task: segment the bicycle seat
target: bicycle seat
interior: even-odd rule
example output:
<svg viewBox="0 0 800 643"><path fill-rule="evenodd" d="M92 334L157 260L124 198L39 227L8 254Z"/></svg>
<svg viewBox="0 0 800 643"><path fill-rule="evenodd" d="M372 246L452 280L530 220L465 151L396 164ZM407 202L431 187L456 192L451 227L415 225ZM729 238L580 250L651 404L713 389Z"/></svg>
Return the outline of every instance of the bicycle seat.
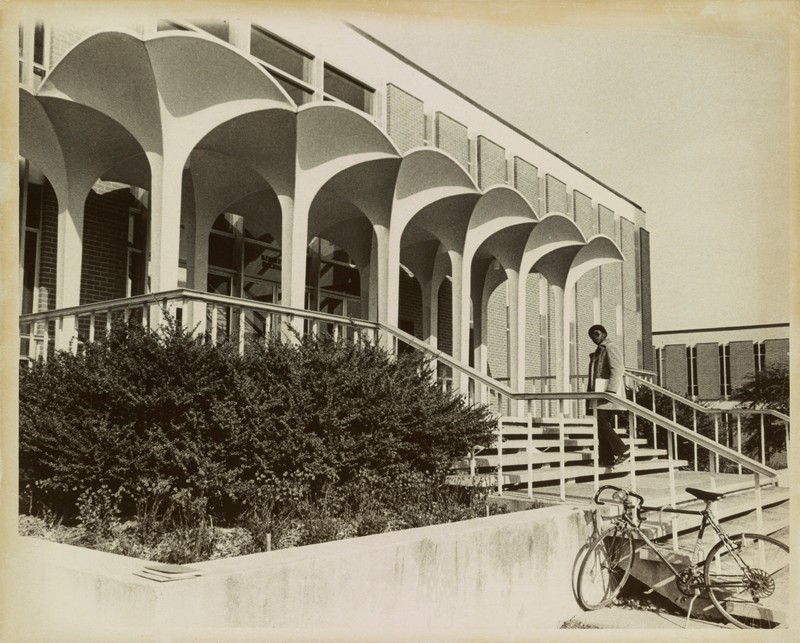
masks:
<svg viewBox="0 0 800 643"><path fill-rule="evenodd" d="M699 499L704 501L711 502L718 500L726 495L723 493L709 491L705 491L694 488L685 488L686 492L694 496Z"/></svg>

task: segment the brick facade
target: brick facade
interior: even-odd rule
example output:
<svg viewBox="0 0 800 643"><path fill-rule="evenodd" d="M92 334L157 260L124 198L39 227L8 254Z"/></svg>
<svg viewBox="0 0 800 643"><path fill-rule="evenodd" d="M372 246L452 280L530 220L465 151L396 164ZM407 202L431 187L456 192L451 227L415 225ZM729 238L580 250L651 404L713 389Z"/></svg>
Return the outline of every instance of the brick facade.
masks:
<svg viewBox="0 0 800 643"><path fill-rule="evenodd" d="M686 395L688 391L688 378L686 352L686 346L682 344L678 345L669 345L664 347L664 380L662 386L680 395Z"/></svg>
<svg viewBox="0 0 800 643"><path fill-rule="evenodd" d="M546 213L552 212L569 213L569 207L566 184L549 174L545 176L545 187Z"/></svg>
<svg viewBox="0 0 800 643"><path fill-rule="evenodd" d="M719 344L709 342L707 343L697 343L696 348L697 372L697 393L699 398L705 400L712 400L720 398L720 384L721 380L719 350Z"/></svg>
<svg viewBox="0 0 800 643"><path fill-rule="evenodd" d="M747 377L755 372L754 345L752 341L732 341L729 343L730 351L730 363L731 385L734 390L741 387Z"/></svg>
<svg viewBox="0 0 800 643"><path fill-rule="evenodd" d="M514 186L529 202L538 216L541 216L542 212L540 205L540 197L538 171L537 167L520 158L515 156L513 160L514 176Z"/></svg>
<svg viewBox="0 0 800 643"><path fill-rule="evenodd" d="M484 190L489 187L494 185L507 183L507 167L504 147L503 148L487 138L479 135L477 139L478 181L479 187Z"/></svg>
<svg viewBox="0 0 800 643"><path fill-rule="evenodd" d="M400 151L404 153L413 148L423 146L425 142L425 130L426 126L423 101L392 84L387 84L386 102L387 116L387 132Z"/></svg>
<svg viewBox="0 0 800 643"><path fill-rule="evenodd" d="M764 340L765 350L765 366L789 365L789 355L790 345L788 339Z"/></svg>
<svg viewBox="0 0 800 643"><path fill-rule="evenodd" d="M627 220L620 218L620 244L622 253L626 260L622 263L621 270L622 311L623 315L623 348L625 367L636 368L640 365L638 359L640 336L640 330L638 326L638 318L637 285L638 273L635 261L631 260L636 257L636 232L634 224Z"/></svg>
<svg viewBox="0 0 800 643"><path fill-rule="evenodd" d="M653 346L651 301L650 274L650 239L648 230L640 228L638 232L639 236L639 256L640 272L641 304L642 346L642 368L646 370L655 370L655 354Z"/></svg>
<svg viewBox="0 0 800 643"><path fill-rule="evenodd" d="M612 264L600 266L600 323L604 325L611 337L617 337L617 305L620 301L621 270L619 264ZM607 236L619 244L617 233L617 227L613 211L602 205L598 205L598 232Z"/></svg>
<svg viewBox="0 0 800 643"><path fill-rule="evenodd" d="M469 157L470 147L467 127L443 113L437 111L435 121L435 143L438 148L449 154L458 162L463 166L465 170L469 171Z"/></svg>
<svg viewBox="0 0 800 643"><path fill-rule="evenodd" d="M509 377L508 362L508 344L507 325L506 282L502 282L491 294L488 301L487 324L487 339L489 372L493 377L505 379Z"/></svg>

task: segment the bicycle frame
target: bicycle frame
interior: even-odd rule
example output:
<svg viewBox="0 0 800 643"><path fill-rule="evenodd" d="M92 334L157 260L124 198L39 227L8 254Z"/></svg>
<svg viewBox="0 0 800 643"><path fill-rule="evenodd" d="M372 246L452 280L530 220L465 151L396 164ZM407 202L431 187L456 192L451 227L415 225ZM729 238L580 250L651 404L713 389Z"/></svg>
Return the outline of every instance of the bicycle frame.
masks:
<svg viewBox="0 0 800 643"><path fill-rule="evenodd" d="M699 566L698 555L702 538L709 524L716 533L718 538L724 545L732 557L743 570L749 570L749 566L743 561L736 551L736 547L730 537L722 528L710 509L710 502L706 502L706 507L702 510L679 509L671 507L653 507L639 506L636 511L655 511L679 514L701 516L702 520L691 556L692 566ZM680 576L680 571L663 555L658 547L629 516L627 512L615 519L615 523L623 522L626 530L635 532L638 538L666 564L676 578Z"/></svg>

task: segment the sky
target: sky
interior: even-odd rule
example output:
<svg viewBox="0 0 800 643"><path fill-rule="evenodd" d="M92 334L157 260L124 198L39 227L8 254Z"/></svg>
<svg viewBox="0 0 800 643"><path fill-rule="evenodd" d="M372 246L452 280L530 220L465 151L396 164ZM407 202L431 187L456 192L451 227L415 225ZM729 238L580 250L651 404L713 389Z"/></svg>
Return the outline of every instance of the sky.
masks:
<svg viewBox="0 0 800 643"><path fill-rule="evenodd" d="M427 8L387 14L372 9L349 15L352 22L644 208L651 237L653 330L664 330L788 322L790 318L790 145L790 38L778 3L765 0L756 4L728 3L651 5L617 3L621 9L600 11L542 3L491 2L491 16L472 2L434 3Z"/></svg>

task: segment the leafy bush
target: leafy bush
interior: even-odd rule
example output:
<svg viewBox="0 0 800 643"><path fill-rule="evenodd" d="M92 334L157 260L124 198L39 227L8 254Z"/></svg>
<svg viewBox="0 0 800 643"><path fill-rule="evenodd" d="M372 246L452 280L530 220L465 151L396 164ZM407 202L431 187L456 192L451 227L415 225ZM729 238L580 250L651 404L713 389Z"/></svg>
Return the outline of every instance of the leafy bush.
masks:
<svg viewBox="0 0 800 643"><path fill-rule="evenodd" d="M137 325L119 325L75 356L63 351L20 371L20 445L21 507L47 509L81 524L101 538L113 533L122 516L135 516L138 541L152 544L172 536L163 558L176 560L195 555L207 555L214 549L214 527L238 524L250 532L244 547L264 548L266 535L302 542L380 530L392 524L385 510L387 503L399 504L405 478L439 484L450 463L474 446L489 444L494 422L486 408L466 406L461 397L433 385L431 369L421 356L410 352L395 358L373 344L310 336L291 344L273 339L247 345L242 355L233 343L214 345L172 323L154 333ZM304 507L324 508L310 523L308 509L303 534L290 526ZM369 516L362 525L353 519L354 511L363 511Z"/></svg>

